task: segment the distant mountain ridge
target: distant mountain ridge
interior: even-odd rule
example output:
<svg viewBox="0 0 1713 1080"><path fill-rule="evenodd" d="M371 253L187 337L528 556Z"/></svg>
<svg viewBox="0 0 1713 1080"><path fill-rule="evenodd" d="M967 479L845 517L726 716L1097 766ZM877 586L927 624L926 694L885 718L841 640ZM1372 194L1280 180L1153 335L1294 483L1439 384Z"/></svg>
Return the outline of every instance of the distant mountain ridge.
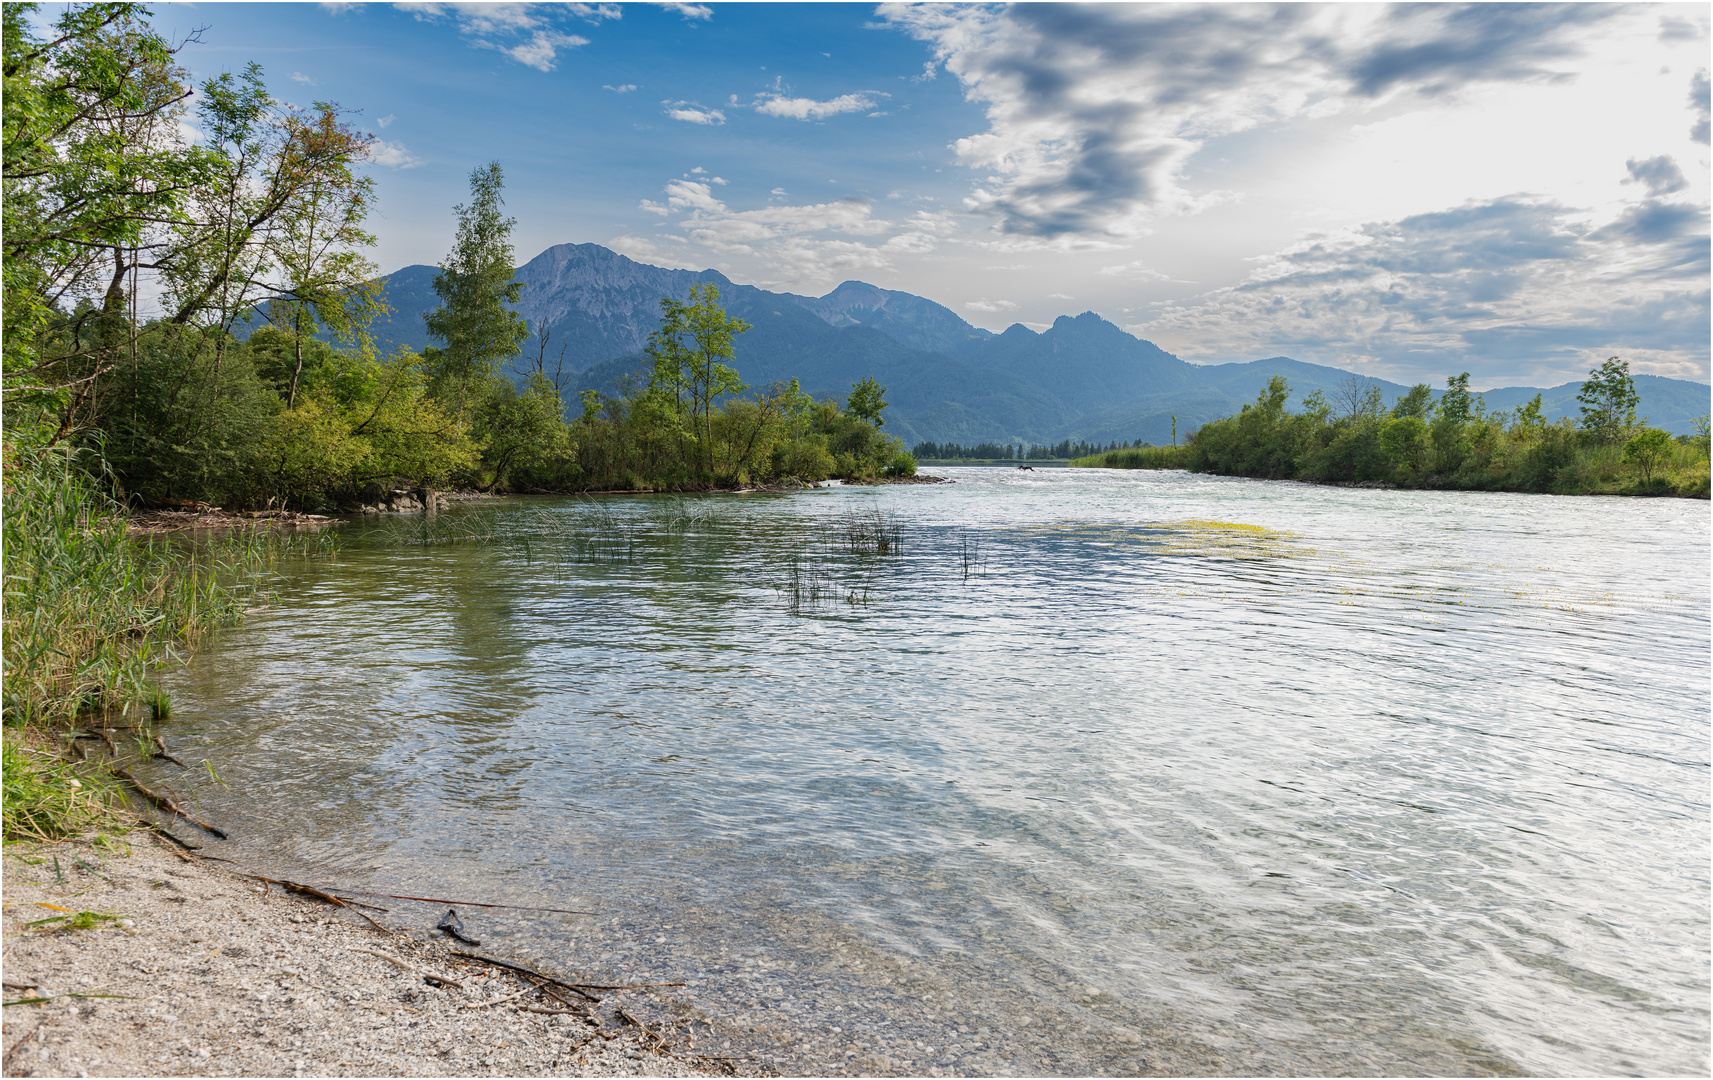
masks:
<svg viewBox="0 0 1713 1080"><path fill-rule="evenodd" d="M853 382L871 374L888 388L887 430L906 441L1055 443L1063 439L1168 441L1175 415L1180 436L1205 422L1238 412L1276 373L1289 379L1295 404L1317 389L1331 396L1353 373L1283 357L1211 366L1188 363L1090 312L1060 318L1040 333L1016 323L999 335L970 324L946 306L916 295L849 280L820 298L773 292L733 282L720 272L670 269L643 264L594 243L549 247L516 271L525 287L517 309L533 329L524 353L574 374L575 388L613 389L629 374L642 372L642 348L658 325L662 297L685 300L694 283L717 284L725 308L754 327L737 339L736 369L752 387L794 377L815 397L844 397ZM422 316L438 304L431 285L438 268L412 265L382 279L392 316L374 327L378 342L421 349L429 343ZM1635 377L1643 414L1668 431L1689 433L1693 418L1708 412L1711 389L1704 384L1644 375ZM1579 382L1551 388L1507 388L1486 392L1489 409L1507 410L1541 392L1547 417L1576 416ZM1392 399L1408 390L1399 384L1359 375ZM546 327L546 348L532 332Z"/></svg>

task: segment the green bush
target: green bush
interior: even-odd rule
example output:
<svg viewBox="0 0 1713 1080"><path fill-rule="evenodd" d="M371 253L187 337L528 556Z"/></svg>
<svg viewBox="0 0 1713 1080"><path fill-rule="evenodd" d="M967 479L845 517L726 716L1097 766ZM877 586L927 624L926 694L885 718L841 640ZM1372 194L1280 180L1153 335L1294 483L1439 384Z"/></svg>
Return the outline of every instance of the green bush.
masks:
<svg viewBox="0 0 1713 1080"><path fill-rule="evenodd" d="M893 478L917 475L917 462L913 454L906 450L899 449L894 455L883 471L886 476Z"/></svg>

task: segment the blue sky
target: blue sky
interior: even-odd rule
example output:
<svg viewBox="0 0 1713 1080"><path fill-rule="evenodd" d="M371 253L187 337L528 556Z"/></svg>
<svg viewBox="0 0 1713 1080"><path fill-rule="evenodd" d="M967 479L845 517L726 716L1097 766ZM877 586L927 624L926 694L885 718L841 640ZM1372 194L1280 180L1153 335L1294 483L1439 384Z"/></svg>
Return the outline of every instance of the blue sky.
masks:
<svg viewBox="0 0 1713 1080"><path fill-rule="evenodd" d="M159 4L154 22L170 35L205 28L180 57L199 79L257 61L283 101L337 100L376 138L378 264L386 271L443 257L473 166L501 161L520 263L555 242L597 242L656 265L718 268L740 282L817 295L851 277L932 297L991 330L1092 310L1190 360L1213 363L1283 354L1409 382L1470 370L1478 387L1575 379L1614 352L1639 371L1708 380L1708 10L1705 5L1097 6L330 4Z"/></svg>

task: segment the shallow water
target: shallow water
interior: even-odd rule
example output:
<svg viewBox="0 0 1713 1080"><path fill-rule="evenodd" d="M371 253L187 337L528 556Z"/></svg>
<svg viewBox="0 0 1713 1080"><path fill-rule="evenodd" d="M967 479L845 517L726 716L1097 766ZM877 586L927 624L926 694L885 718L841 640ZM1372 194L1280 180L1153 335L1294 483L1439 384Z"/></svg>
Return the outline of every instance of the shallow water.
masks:
<svg viewBox="0 0 1713 1080"><path fill-rule="evenodd" d="M949 469L957 484L696 498L529 499L347 529L340 554L285 565L276 602L172 672L174 750L210 760L226 786L176 779L233 830L221 853L304 881L589 911L590 917L463 910L485 946L605 979L688 981L674 998L722 1026L715 1053L761 1053L786 1071L1041 1073L1707 1073L1709 1066L1709 511L1702 502L1334 489L1163 473ZM901 550L881 558L848 551L877 513Z"/></svg>

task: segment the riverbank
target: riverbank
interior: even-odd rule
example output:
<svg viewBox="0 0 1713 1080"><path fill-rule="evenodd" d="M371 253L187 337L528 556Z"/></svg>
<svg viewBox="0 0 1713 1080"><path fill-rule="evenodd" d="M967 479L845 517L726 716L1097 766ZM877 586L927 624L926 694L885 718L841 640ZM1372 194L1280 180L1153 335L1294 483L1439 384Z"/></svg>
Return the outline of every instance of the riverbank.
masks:
<svg viewBox="0 0 1713 1080"><path fill-rule="evenodd" d="M773 1075L765 1060L733 1045L770 1039L770 1032L723 1033L697 1012L693 988L618 989L553 985L457 953L495 958L490 951L449 941L435 930L424 906L365 898L385 934L349 909L281 890L140 831L126 835L129 851L85 843L8 847L4 861L4 1076L478 1076ZM574 984L576 975L543 972Z"/></svg>

